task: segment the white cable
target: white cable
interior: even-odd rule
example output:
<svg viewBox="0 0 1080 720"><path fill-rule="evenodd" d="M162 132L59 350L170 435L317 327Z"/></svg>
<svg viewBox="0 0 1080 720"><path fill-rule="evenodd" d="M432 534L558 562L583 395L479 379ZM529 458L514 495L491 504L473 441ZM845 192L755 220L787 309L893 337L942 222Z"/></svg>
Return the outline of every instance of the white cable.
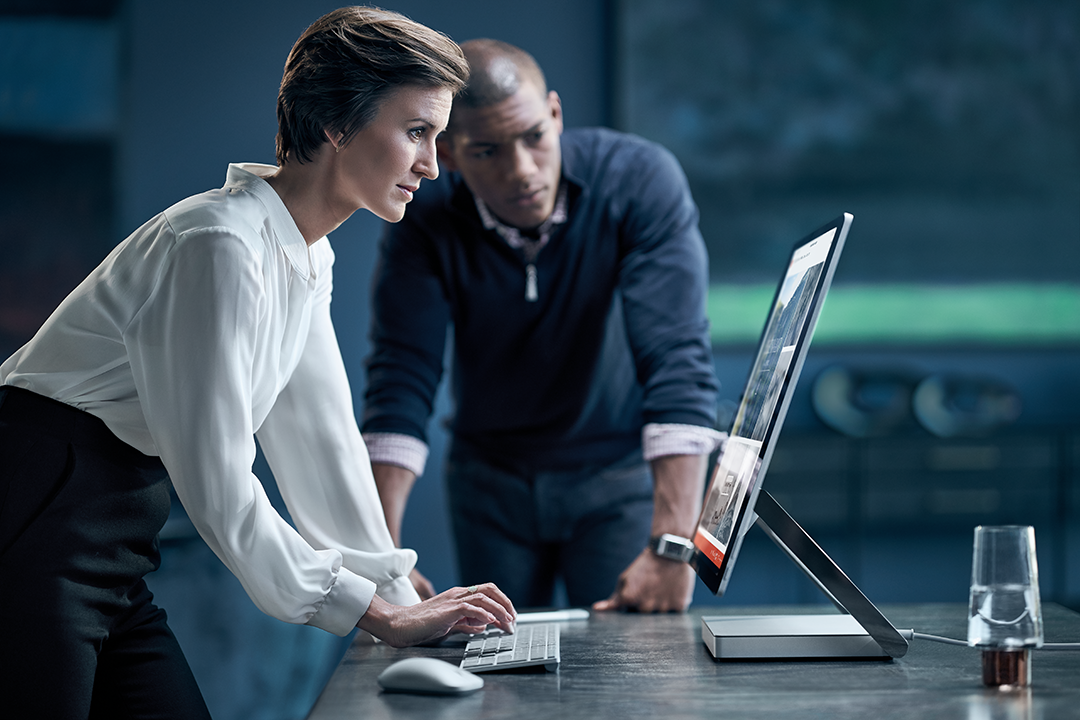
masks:
<svg viewBox="0 0 1080 720"><path fill-rule="evenodd" d="M913 638L927 640L946 644L967 646L969 644L965 641L957 640L934 635L917 632L913 632Z"/></svg>
<svg viewBox="0 0 1080 720"><path fill-rule="evenodd" d="M913 632L912 638L932 641L946 644L964 646L970 646L965 641L917 632ZM1067 651L1080 651L1080 643L1046 643L1039 647L1030 649L1044 650Z"/></svg>

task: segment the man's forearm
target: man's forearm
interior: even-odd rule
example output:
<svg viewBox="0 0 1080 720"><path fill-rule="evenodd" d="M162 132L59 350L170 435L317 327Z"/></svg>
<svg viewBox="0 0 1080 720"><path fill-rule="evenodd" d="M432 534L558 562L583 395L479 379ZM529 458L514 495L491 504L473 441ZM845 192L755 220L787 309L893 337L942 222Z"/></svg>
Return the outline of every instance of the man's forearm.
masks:
<svg viewBox="0 0 1080 720"><path fill-rule="evenodd" d="M671 455L656 458L650 462L654 478L654 508L651 533L654 537L668 532L683 537L692 537L700 514L708 455Z"/></svg>
<svg viewBox="0 0 1080 720"><path fill-rule="evenodd" d="M402 522L408 498L412 487L416 480L416 475L411 471L395 465L372 463L372 470L389 531L396 546L401 547L401 532Z"/></svg>

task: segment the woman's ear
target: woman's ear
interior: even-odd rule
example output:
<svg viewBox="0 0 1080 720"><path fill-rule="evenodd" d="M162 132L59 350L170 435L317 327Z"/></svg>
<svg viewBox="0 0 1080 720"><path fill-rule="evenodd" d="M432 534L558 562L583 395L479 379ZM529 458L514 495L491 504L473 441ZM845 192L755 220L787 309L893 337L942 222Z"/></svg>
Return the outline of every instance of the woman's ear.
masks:
<svg viewBox="0 0 1080 720"><path fill-rule="evenodd" d="M340 151L342 147L343 133L332 134L330 130L324 128L324 133L328 141L335 151L335 153Z"/></svg>

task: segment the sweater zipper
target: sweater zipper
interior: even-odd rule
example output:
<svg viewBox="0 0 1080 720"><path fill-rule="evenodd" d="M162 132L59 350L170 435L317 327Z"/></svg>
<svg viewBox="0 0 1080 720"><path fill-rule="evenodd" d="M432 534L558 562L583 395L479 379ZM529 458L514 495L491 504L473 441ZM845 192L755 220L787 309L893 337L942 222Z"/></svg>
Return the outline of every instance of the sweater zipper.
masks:
<svg viewBox="0 0 1080 720"><path fill-rule="evenodd" d="M538 298L537 271L535 261L540 248L541 243L537 241L535 242L526 242L523 247L523 250L526 262L526 277L525 300L528 302L536 302Z"/></svg>

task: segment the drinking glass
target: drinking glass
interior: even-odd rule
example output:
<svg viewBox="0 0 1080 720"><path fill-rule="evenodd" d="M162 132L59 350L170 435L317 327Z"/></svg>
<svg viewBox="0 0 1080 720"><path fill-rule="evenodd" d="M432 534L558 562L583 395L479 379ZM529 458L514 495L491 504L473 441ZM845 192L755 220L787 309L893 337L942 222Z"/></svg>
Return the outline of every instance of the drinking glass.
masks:
<svg viewBox="0 0 1080 720"><path fill-rule="evenodd" d="M1043 636L1034 527L1028 526L977 526L974 532L974 541L968 629L968 645L982 649L983 682L988 686L1005 689L1029 686L1031 674L1030 649L1042 646Z"/></svg>

